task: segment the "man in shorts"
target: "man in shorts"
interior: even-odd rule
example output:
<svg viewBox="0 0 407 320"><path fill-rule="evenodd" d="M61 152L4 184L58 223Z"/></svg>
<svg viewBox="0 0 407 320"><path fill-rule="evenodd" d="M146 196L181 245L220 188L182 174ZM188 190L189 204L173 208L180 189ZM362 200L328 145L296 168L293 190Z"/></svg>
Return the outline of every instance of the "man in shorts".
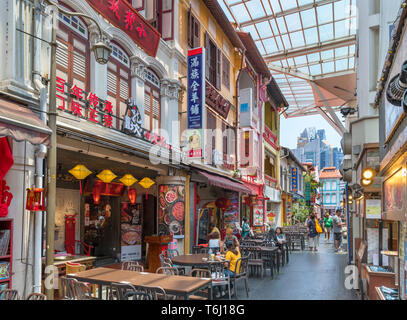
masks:
<svg viewBox="0 0 407 320"><path fill-rule="evenodd" d="M339 252L338 251L341 245L342 239L342 226L345 225L342 221L340 217L341 215L341 210L339 209L336 210L336 215L332 217L333 223L334 238L335 252Z"/></svg>

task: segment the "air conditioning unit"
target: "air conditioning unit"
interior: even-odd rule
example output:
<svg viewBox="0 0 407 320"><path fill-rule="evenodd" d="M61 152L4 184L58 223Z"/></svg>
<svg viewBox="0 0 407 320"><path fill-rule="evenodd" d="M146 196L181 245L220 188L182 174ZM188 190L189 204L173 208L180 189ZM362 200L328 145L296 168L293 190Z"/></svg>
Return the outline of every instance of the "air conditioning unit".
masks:
<svg viewBox="0 0 407 320"><path fill-rule="evenodd" d="M251 127L252 125L253 107L253 89L251 88L240 89L239 109L240 113L240 127Z"/></svg>
<svg viewBox="0 0 407 320"><path fill-rule="evenodd" d="M341 145L343 152L344 155L351 154L352 154L352 137L351 133L345 132L342 139L341 140Z"/></svg>

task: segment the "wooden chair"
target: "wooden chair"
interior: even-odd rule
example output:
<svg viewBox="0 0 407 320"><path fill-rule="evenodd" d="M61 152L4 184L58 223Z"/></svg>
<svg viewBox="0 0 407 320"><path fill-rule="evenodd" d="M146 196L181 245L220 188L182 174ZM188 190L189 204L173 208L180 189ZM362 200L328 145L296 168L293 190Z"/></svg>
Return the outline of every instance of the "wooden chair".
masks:
<svg viewBox="0 0 407 320"><path fill-rule="evenodd" d="M248 276L248 262L249 258L247 257L242 257L237 260L236 265L236 271L234 276L230 277L230 281L233 282L234 286L234 290L235 298L237 298L237 282L243 280L245 281L245 285L247 297L249 297Z"/></svg>
<svg viewBox="0 0 407 320"><path fill-rule="evenodd" d="M161 267L156 270L157 275L158 274L174 275L178 275L178 269L175 267Z"/></svg>
<svg viewBox="0 0 407 320"><path fill-rule="evenodd" d="M27 300L47 300L47 298L45 294L39 293L31 293L27 298Z"/></svg>
<svg viewBox="0 0 407 320"><path fill-rule="evenodd" d="M78 263L73 263L67 262L65 263L66 269L66 274L74 274L86 270L86 265L85 265ZM97 295L96 291L97 289L97 285L87 283L85 284L90 287L93 292L94 297L98 296Z"/></svg>
<svg viewBox="0 0 407 320"><path fill-rule="evenodd" d="M5 289L0 291L0 300L17 300L21 299L19 297L18 291L13 289Z"/></svg>

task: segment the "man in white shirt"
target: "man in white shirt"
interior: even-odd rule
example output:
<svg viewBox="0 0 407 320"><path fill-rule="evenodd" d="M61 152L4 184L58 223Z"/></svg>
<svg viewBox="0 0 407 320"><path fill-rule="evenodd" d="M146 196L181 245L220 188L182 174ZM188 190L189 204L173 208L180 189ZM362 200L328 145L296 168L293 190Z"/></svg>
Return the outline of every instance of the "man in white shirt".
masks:
<svg viewBox="0 0 407 320"><path fill-rule="evenodd" d="M339 209L336 210L336 215L332 217L333 223L334 239L335 251L336 253L339 249L341 245L342 237L342 226L346 225L343 223L340 217L341 215L341 210Z"/></svg>

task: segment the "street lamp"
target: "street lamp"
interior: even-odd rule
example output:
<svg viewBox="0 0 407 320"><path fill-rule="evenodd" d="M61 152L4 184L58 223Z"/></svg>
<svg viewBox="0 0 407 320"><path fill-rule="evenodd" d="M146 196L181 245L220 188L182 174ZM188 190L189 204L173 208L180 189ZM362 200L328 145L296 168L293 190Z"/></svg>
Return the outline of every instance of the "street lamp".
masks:
<svg viewBox="0 0 407 320"><path fill-rule="evenodd" d="M47 160L48 172L47 214L46 215L46 267L54 266L54 243L55 221L56 197L56 169L57 161L56 118L57 114L56 105L56 50L57 46L56 35L56 27L57 21L55 11L52 17L52 27L51 54L50 80L49 97L49 112L48 127L52 130L51 137L51 143L48 152ZM82 13L70 12L61 8L54 2L50 0L46 0L48 4L56 8L65 15L83 17L92 20L97 26L99 33L99 41L91 48L94 53L96 61L101 64L107 64L111 52L111 48L103 42L103 34L100 26L95 19ZM46 293L48 300L52 300L54 296L54 288L46 288Z"/></svg>

